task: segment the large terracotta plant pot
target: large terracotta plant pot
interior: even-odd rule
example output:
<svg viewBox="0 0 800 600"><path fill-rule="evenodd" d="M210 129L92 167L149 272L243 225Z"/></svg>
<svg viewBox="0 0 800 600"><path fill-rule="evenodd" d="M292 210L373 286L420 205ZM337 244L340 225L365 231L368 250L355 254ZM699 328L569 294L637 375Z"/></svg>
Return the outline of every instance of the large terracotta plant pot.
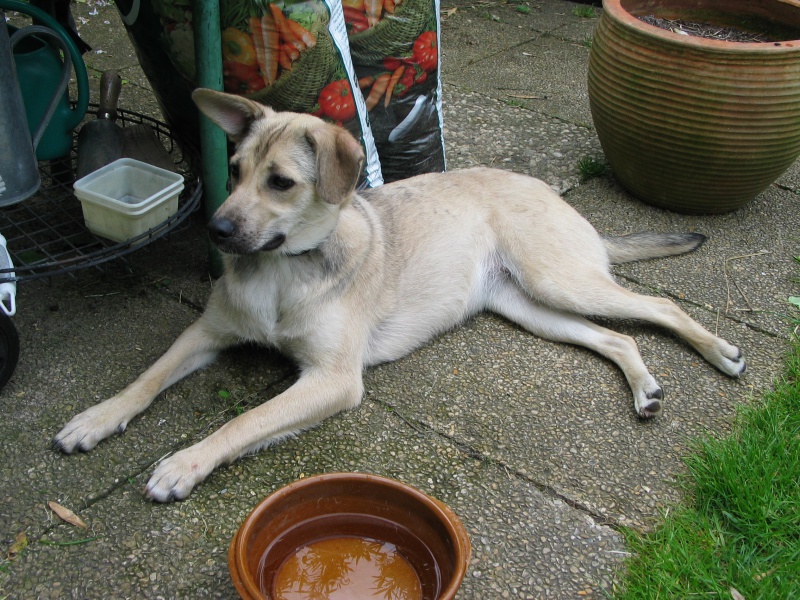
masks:
<svg viewBox="0 0 800 600"><path fill-rule="evenodd" d="M603 14L595 32L590 55L588 87L592 114L598 137L614 174L629 191L648 203L685 213L718 213L733 210L750 201L780 176L800 156L800 38L800 0L603 0ZM636 17L649 16L772 31L779 41L756 43L739 43L684 35L650 25Z"/></svg>

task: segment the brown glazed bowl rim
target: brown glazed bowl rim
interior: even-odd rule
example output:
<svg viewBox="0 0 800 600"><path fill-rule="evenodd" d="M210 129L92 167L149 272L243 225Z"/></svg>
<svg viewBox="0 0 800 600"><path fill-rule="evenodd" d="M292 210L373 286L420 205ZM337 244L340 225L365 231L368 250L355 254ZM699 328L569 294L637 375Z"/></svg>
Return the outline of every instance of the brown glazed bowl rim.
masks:
<svg viewBox="0 0 800 600"><path fill-rule="evenodd" d="M261 592L254 573L249 573L247 550L247 541L251 536L262 515L292 496L309 488L332 483L358 485L371 484L386 487L412 498L424 505L438 520L444 527L452 541L455 555L453 573L448 584L442 589L437 600L452 600L464 579L471 555L471 544L465 527L453 510L443 502L424 493L414 487L394 479L369 473L347 472L338 472L314 475L297 480L278 489L270 494L255 506L242 523L233 537L229 546L228 561L230 576L237 591L242 598L270 600Z"/></svg>
<svg viewBox="0 0 800 600"><path fill-rule="evenodd" d="M751 52L758 53L797 52L800 47L800 40L786 40L778 43L762 42L734 42L679 34L642 21L625 6L633 2L644 2L644 0L602 0L603 11L611 18L639 31L645 35L670 41L685 46L695 47L722 52ZM722 8L724 0L716 0ZM777 6L781 0L774 0Z"/></svg>

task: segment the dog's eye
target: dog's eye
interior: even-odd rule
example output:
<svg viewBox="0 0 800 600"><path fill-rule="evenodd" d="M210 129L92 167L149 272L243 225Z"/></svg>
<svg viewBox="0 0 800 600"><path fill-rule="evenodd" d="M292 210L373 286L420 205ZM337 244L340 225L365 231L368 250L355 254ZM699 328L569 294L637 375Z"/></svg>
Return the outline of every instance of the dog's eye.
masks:
<svg viewBox="0 0 800 600"><path fill-rule="evenodd" d="M267 185L272 189L283 191L287 190L294 186L295 182L291 179L277 174L273 174L268 177Z"/></svg>

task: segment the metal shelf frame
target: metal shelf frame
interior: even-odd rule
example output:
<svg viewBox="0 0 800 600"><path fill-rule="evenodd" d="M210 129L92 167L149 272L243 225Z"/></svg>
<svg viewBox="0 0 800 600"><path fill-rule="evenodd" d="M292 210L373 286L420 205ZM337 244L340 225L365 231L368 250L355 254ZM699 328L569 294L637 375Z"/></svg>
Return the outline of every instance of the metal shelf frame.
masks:
<svg viewBox="0 0 800 600"><path fill-rule="evenodd" d="M150 126L169 153L177 172L184 176L186 186L180 197L178 211L167 220L136 237L119 243L102 238L89 231L84 224L81 204L72 191L77 158L75 138L70 155L54 161L42 161L38 164L43 184L35 195L17 204L0 208L0 232L6 237L8 250L13 260L15 277L5 277L12 269L0 269L0 281L21 281L64 274L91 267L119 258L153 242L172 231L200 206L203 189L198 171L200 163L199 152L174 136L167 125L153 118L118 108L116 123L122 127L143 124ZM91 104L86 118L94 118L98 108L96 104Z"/></svg>

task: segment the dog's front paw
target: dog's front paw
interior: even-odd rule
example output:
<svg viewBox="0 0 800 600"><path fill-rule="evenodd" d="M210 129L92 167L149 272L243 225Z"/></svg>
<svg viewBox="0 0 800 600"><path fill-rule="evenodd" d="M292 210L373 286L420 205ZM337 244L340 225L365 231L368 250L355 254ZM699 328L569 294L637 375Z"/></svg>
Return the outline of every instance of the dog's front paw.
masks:
<svg viewBox="0 0 800 600"><path fill-rule="evenodd" d="M125 429L129 416L121 410L121 402L115 397L88 409L72 418L54 438L53 443L56 448L68 454L78 451L87 451L92 449L102 440L116 433L121 433Z"/></svg>
<svg viewBox="0 0 800 600"><path fill-rule="evenodd" d="M202 459L201 453L193 446L163 460L158 466L151 477L145 489L146 498L159 502L169 502L173 500L181 500L187 497L195 486L206 478L213 469L213 465L209 466Z"/></svg>

